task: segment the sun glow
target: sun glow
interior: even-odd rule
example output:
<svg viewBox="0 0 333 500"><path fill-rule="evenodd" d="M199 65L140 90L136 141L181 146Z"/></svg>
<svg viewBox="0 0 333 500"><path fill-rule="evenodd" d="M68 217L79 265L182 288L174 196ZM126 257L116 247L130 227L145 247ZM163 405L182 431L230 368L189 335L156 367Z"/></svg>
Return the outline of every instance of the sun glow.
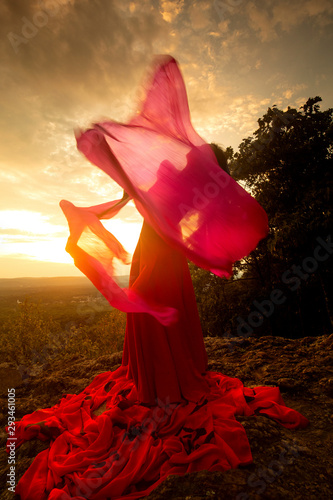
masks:
<svg viewBox="0 0 333 500"><path fill-rule="evenodd" d="M25 210L5 210L0 212L0 229L9 229L22 231L24 233L43 235L44 234L53 234L63 232L66 228L65 226L55 225L49 222L49 217L45 216L38 212L34 212Z"/></svg>
<svg viewBox="0 0 333 500"><path fill-rule="evenodd" d="M11 211L7 210L0 212L0 229L1 233L0 238L1 244L0 251L0 255L3 256L44 261L45 262L68 263L73 261L65 251L67 226L63 225L52 224L49 220L49 217L44 216L38 212L23 210Z"/></svg>
<svg viewBox="0 0 333 500"><path fill-rule="evenodd" d="M23 260L30 260L53 263L70 264L74 265L72 257L65 250L66 244L69 234L68 225L52 224L49 217L45 216L38 212L24 210L10 211L0 211L0 257L12 257ZM102 221L105 226L122 244L129 253L133 253L140 233L142 222L129 222L118 219L107 221ZM125 274L129 272L129 266L125 266L121 271Z"/></svg>

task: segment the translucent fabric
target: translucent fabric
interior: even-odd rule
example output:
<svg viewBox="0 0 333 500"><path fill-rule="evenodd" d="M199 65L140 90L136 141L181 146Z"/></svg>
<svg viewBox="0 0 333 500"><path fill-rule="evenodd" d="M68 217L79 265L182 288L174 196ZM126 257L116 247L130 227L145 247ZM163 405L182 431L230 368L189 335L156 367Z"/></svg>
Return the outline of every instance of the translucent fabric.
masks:
<svg viewBox="0 0 333 500"><path fill-rule="evenodd" d="M146 87L146 96L138 113L126 124L110 121L94 124L92 128L77 135L77 148L94 164L103 170L129 194L141 215L167 243L178 249L189 259L199 266L209 270L219 276L231 276L233 263L251 252L268 232L267 215L257 201L219 167L215 156L210 147L195 131L191 125L187 97L183 79L176 61L171 56L163 56L156 60ZM118 211L113 209L115 202L96 207L78 208L63 199L61 206L68 220L71 233L66 250L74 257L75 264L94 284L114 307L127 312L146 312L151 314L163 324L169 324L177 321L177 312L151 300L147 300L128 290L120 287L115 280L114 265L115 258L126 262L129 256L114 236L103 228L99 219L112 217Z"/></svg>

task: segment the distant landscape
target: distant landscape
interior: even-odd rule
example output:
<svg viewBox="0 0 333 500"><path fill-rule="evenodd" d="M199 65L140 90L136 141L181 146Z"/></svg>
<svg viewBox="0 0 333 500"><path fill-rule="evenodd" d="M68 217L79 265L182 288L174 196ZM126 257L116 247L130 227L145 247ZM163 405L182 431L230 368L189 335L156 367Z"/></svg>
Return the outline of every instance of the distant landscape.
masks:
<svg viewBox="0 0 333 500"><path fill-rule="evenodd" d="M23 278L4 279L0 279L0 325L18 312L20 303L23 303L25 299L40 305L43 310L54 319L58 321L63 325L67 322L76 320L79 322L86 321L91 315L98 316L103 312L111 311L112 307L102 295L86 277L80 277ZM125 287L128 282L128 277L122 276L117 278L118 283Z"/></svg>
<svg viewBox="0 0 333 500"><path fill-rule="evenodd" d="M126 319L126 314L113 308L87 278L81 277L28 278L0 279L0 360L18 368L23 378L29 377L36 372L36 365L41 369L57 360L76 355L91 358L120 351L123 347ZM126 286L129 277L123 276L116 279L122 286Z"/></svg>

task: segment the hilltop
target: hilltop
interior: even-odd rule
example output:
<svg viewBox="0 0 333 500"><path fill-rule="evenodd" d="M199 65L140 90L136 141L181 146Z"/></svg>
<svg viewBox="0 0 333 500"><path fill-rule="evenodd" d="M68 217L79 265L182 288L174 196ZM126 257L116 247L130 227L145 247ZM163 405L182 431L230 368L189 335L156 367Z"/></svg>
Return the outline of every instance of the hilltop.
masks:
<svg viewBox="0 0 333 500"><path fill-rule="evenodd" d="M205 342L209 358L209 369L240 378L245 386L278 385L286 405L299 411L310 420L310 425L305 430L289 430L263 416L237 417L245 428L251 447L253 458L253 465L221 473L203 471L179 477L171 476L148 496L150 500L188 499L201 500L209 498L221 499L253 500L264 499L277 500L330 499L333 486L333 461L331 452L333 443L332 423L333 371L332 355L333 335L292 340L268 336L259 338L239 339L232 341L219 338L206 338ZM74 355L71 360L57 360L36 371L35 375L22 382L20 375L10 363L0 365L2 386L1 399L3 410L1 417L1 427L3 431L6 420L6 394L8 385L16 384L17 408L17 419L37 409L54 405L64 393L80 393L98 373L118 368L121 361L121 352L90 359ZM38 453L48 447L46 443L31 441L23 444L17 451L17 481ZM1 484L5 484L7 457L4 451L6 436L2 431L0 469ZM12 494L5 489L0 496L2 500L12 499ZM281 465L281 453L287 452L288 464Z"/></svg>

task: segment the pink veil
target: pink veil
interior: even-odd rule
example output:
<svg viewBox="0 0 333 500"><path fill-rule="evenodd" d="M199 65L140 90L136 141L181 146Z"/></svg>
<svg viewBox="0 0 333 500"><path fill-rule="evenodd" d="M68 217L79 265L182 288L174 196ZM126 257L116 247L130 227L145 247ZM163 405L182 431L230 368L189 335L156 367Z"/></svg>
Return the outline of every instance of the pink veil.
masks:
<svg viewBox="0 0 333 500"><path fill-rule="evenodd" d="M267 215L257 201L220 168L210 146L196 133L191 124L185 85L177 63L171 56L161 56L156 59L146 90L146 95L141 108L135 117L125 125L111 120L95 124L91 128L77 136L77 148L94 164L103 170L129 194L141 215L167 243L177 248L197 265L220 276L231 277L233 263L251 252L268 232ZM151 314L163 324L169 324L176 320L177 311L162 304L148 302L128 288L123 288L118 284L114 275L114 260L118 259L125 263L130 263L129 255L116 238L104 228L100 220L113 217L128 202L119 200L89 208L79 208L67 201L61 200L60 205L69 223L70 233L66 249L73 258L76 266L83 272L114 307L126 312L146 312Z"/></svg>

